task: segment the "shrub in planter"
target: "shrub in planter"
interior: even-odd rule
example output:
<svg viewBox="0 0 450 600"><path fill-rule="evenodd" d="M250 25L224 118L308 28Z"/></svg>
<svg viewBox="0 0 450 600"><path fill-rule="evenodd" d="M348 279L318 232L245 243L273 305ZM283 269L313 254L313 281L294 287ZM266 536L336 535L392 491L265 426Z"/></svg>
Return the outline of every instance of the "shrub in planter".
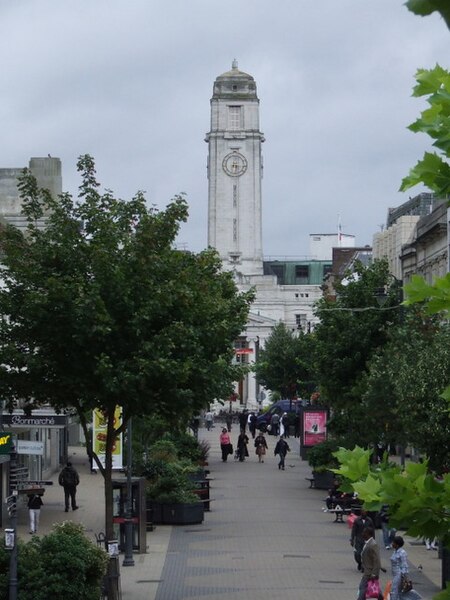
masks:
<svg viewBox="0 0 450 600"><path fill-rule="evenodd" d="M178 454L176 446L174 442L169 439L161 439L154 443L149 449L149 455L151 460L158 461L158 460L163 461L170 463L175 462L178 458Z"/></svg>
<svg viewBox="0 0 450 600"><path fill-rule="evenodd" d="M329 469L338 468L339 465L337 460L332 453L339 449L337 441L331 440L327 440L318 444L317 444L308 450L307 457L309 465L312 467L313 472L323 472Z"/></svg>
<svg viewBox="0 0 450 600"><path fill-rule="evenodd" d="M18 597L22 600L46 600L50 598L64 598L64 600L97 600L100 596L101 583L106 570L109 559L107 554L103 549L99 548L85 536L81 525L69 522L64 522L54 526L53 532L41 538L33 537L31 541L25 544L19 541L18 552ZM9 560L6 571L2 569L2 576L0 580L0 598L8 598L8 592L2 587L8 578ZM3 548L0 552L0 563L3 568Z"/></svg>

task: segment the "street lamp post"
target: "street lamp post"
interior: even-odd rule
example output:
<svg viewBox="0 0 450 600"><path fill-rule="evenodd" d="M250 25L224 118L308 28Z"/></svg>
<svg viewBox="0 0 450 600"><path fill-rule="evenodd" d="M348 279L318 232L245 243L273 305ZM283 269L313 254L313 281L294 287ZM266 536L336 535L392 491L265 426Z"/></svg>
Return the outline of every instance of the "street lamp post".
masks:
<svg viewBox="0 0 450 600"><path fill-rule="evenodd" d="M10 524L12 532L12 540L13 546L11 550L10 562L9 585L9 600L17 600L18 583L17 574L17 493L10 480L10 486L9 490L10 496L14 496L12 503L10 506ZM11 477L11 473L14 473L16 468L16 462L17 456L15 446L13 446L10 453L10 479Z"/></svg>
<svg viewBox="0 0 450 600"><path fill-rule="evenodd" d="M123 562L123 566L134 566L135 563L133 557L133 533L132 510L132 440L132 421L130 417L127 426L127 497L125 519L125 553Z"/></svg>

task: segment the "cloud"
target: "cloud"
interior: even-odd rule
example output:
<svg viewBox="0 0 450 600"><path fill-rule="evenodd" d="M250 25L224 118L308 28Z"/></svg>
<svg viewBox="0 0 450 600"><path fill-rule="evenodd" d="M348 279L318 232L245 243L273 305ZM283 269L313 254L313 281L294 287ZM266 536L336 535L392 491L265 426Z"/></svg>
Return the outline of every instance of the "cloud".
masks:
<svg viewBox="0 0 450 600"><path fill-rule="evenodd" d="M2 5L0 17L0 52L7 57L2 70L0 117L2 124L0 167L25 165L30 156L59 156L63 162L64 187L75 194L78 182L75 166L78 155L90 152L95 158L100 181L122 197L130 197L138 190L146 190L149 201L163 207L176 192L187 192L191 216L179 239L195 251L206 245L207 194L205 133L209 130L209 102L215 77L230 68L233 57L239 60L239 68L255 76L260 100L261 127L267 139L264 145L263 222L265 255L308 254L309 232L335 232L339 213L345 233L356 234L358 244L369 243L386 216L387 207L398 205L407 198L397 192L401 179L429 145L426 137L412 135L405 127L418 115L424 103L410 96L417 67L430 67L448 56L449 37L446 27L437 16L421 19L408 13L401 0L380 0L371 3L358 0L284 0L275 5L267 0L188 0L106 0L67 2L26 0Z"/></svg>

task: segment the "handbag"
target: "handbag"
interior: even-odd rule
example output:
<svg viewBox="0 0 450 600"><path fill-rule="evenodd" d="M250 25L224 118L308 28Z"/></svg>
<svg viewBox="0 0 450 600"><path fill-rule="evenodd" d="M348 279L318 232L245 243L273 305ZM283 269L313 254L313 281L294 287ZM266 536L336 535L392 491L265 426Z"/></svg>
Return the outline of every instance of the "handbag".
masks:
<svg viewBox="0 0 450 600"><path fill-rule="evenodd" d="M378 598L380 594L380 589L379 580L377 579L369 579L367 583L366 591L365 596L367 598Z"/></svg>
<svg viewBox="0 0 450 600"><path fill-rule="evenodd" d="M406 593L412 590L413 586L412 581L408 578L406 574L402 574L401 576L400 587L400 592L402 593Z"/></svg>
<svg viewBox="0 0 450 600"><path fill-rule="evenodd" d="M233 454L233 446L230 442L230 444L228 444L228 454L231 454L229 455Z"/></svg>

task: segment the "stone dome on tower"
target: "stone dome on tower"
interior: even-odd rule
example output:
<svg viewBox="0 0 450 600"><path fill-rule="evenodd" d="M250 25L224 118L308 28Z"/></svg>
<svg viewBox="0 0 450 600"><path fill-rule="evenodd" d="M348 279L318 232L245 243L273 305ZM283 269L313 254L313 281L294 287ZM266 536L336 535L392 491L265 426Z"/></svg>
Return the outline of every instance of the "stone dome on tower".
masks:
<svg viewBox="0 0 450 600"><path fill-rule="evenodd" d="M232 63L232 69L218 76L215 81L213 91L213 98L235 98L237 99L241 97L257 99L256 86L254 78L250 75L238 69L238 64L235 58Z"/></svg>

